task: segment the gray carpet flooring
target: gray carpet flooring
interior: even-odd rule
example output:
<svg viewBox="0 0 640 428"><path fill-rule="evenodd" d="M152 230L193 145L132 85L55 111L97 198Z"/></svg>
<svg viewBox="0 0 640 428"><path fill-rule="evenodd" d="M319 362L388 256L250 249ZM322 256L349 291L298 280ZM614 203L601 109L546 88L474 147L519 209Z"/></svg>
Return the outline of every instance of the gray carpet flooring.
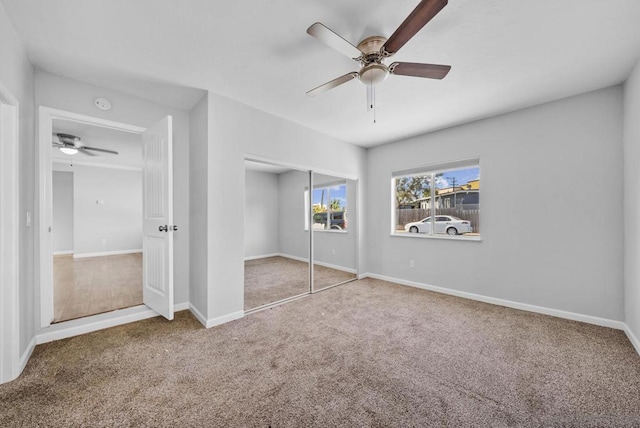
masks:
<svg viewBox="0 0 640 428"><path fill-rule="evenodd" d="M268 304L309 292L309 263L278 256L245 261L245 272L244 311L256 308L263 305ZM318 290L350 280L355 279L356 275L343 271L314 264L314 289Z"/></svg>
<svg viewBox="0 0 640 428"><path fill-rule="evenodd" d="M132 426L165 427L304 427L409 427L413 426L486 427L520 426L527 427L640 427L640 358L621 331L481 303L368 279L340 286L206 330L187 312L180 312L172 322L156 318L38 346L21 377L0 387L0 426L103 427Z"/></svg>

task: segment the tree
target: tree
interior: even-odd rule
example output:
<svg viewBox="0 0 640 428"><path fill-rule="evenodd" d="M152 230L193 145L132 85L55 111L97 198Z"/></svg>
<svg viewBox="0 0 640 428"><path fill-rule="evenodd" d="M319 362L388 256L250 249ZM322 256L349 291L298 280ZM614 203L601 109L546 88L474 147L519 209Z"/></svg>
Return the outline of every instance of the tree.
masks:
<svg viewBox="0 0 640 428"><path fill-rule="evenodd" d="M332 199L330 202L330 210L334 212L336 211L340 211L341 207L341 201L338 199Z"/></svg>
<svg viewBox="0 0 640 428"><path fill-rule="evenodd" d="M431 190L430 188L429 175L416 175L416 176L396 178L396 202L397 206L408 205L412 203L416 200L430 196Z"/></svg>

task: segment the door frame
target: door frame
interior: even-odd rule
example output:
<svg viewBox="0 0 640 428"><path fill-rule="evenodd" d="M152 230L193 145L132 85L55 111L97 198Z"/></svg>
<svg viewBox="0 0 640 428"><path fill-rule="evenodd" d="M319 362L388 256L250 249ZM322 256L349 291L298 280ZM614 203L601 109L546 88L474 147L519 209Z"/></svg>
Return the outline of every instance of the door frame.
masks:
<svg viewBox="0 0 640 428"><path fill-rule="evenodd" d="M20 267L19 257L20 253L20 198L19 115L19 102L0 81L0 196L0 237L0 305L0 384L7 382L16 378L20 372L20 333L19 329L20 311L19 291L20 281L19 273Z"/></svg>
<svg viewBox="0 0 640 428"><path fill-rule="evenodd" d="M37 232L36 243L38 259L37 263L39 276L38 280L40 309L38 312L40 316L39 327L44 328L49 327L53 320L53 263L52 256L53 252L51 231L52 221L52 172L51 141L53 130L53 119L68 120L141 135L147 128L86 115L42 106L38 107L38 125L37 129L38 137L38 175L37 179L38 195L39 226Z"/></svg>

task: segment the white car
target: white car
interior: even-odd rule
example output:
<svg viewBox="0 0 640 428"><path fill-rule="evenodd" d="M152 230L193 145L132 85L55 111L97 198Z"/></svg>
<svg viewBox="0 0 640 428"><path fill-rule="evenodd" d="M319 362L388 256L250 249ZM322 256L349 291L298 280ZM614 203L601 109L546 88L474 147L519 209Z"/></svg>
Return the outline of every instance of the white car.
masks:
<svg viewBox="0 0 640 428"><path fill-rule="evenodd" d="M472 232L472 227L469 221L452 216L444 215L435 216L435 233L455 235ZM431 233L431 217L428 217L420 221L408 223L404 227L405 231L412 233Z"/></svg>

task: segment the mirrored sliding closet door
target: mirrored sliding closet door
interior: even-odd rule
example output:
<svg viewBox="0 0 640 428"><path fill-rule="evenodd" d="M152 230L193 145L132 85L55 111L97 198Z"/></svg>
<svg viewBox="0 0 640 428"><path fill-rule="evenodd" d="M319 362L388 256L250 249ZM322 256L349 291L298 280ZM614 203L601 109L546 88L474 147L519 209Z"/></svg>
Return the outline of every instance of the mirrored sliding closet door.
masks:
<svg viewBox="0 0 640 428"><path fill-rule="evenodd" d="M302 295L310 293L310 234L306 228L310 218L307 195L310 184L310 172L281 165L245 160L245 218L244 222L245 274L244 311L256 309Z"/></svg>
<svg viewBox="0 0 640 428"><path fill-rule="evenodd" d="M312 212L313 252L313 291L317 291L356 279L357 275L357 251L356 224L357 220L356 197L357 181L336 176L313 173Z"/></svg>

